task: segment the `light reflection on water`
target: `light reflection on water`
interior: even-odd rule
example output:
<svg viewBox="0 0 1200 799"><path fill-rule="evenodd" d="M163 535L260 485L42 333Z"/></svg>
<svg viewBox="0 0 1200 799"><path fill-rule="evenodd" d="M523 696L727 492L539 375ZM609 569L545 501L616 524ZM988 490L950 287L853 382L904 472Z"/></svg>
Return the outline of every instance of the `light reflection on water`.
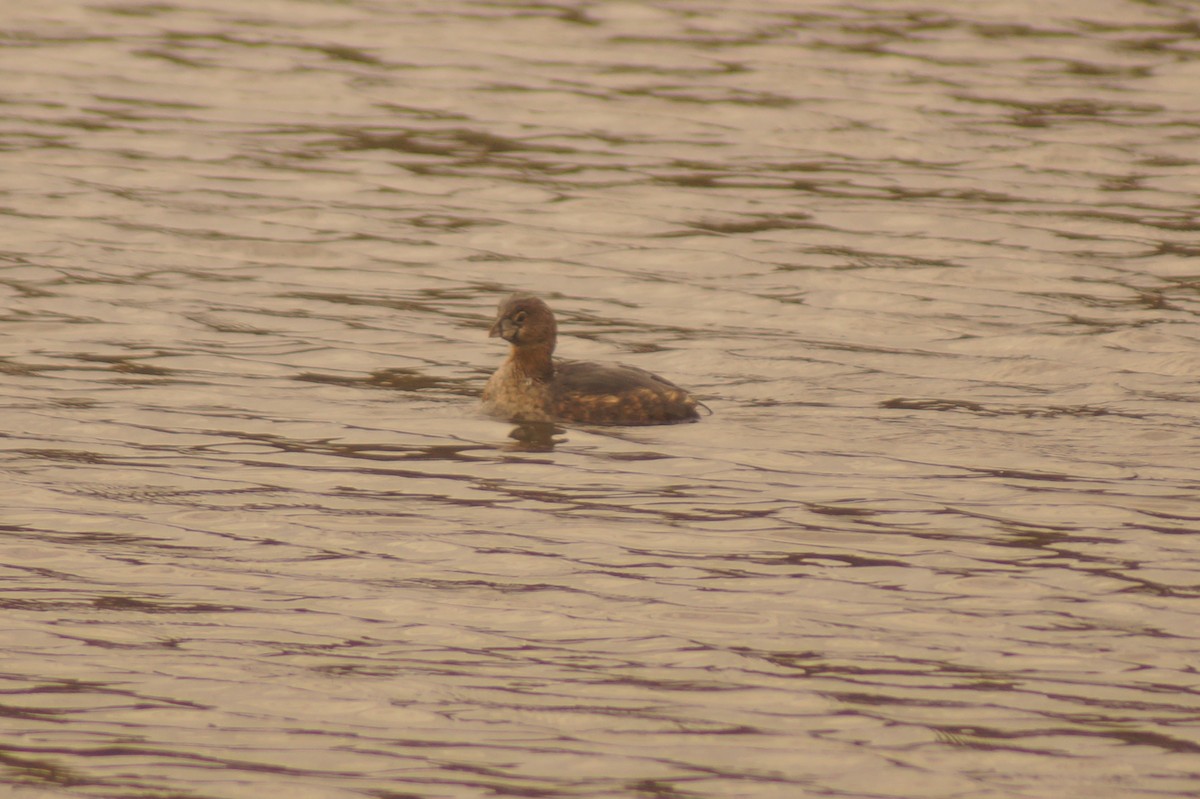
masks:
<svg viewBox="0 0 1200 799"><path fill-rule="evenodd" d="M0 495L5 619L0 781L51 795L559 796L1157 796L1195 793L1196 729L1197 334L1194 25L1183 9L1122 2L1066 5L1051 19L1014 10L601 4L594 6L284 4L247 9L216 0L199 6L27 6L5 26L6 131L0 137L8 236L1 277L5 427ZM485 335L497 297L520 288L553 299L565 357L628 361L693 388L715 412L696 424L632 429L502 425L476 413L477 394L504 351Z"/></svg>

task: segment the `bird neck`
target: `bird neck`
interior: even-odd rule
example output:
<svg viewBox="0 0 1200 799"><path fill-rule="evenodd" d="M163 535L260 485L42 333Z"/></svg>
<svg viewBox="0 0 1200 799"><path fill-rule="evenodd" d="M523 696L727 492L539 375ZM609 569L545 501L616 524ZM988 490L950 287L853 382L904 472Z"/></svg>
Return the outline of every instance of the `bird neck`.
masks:
<svg viewBox="0 0 1200 799"><path fill-rule="evenodd" d="M553 344L527 344L520 346L514 345L511 350L510 359L516 371L526 376L542 382L549 382L554 377L554 368L552 356L554 348Z"/></svg>

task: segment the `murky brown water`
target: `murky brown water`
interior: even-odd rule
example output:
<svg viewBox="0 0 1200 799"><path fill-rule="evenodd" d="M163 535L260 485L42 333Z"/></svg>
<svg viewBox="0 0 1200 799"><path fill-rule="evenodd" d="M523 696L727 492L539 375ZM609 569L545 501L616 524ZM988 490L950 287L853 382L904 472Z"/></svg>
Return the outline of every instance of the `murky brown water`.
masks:
<svg viewBox="0 0 1200 799"><path fill-rule="evenodd" d="M3 177L2 351L0 780L19 796L439 799L443 797L1169 797L1200 792L1200 426L1200 37L1194 4L1116 0L1028 3L315 3L80 4L10 2L0 25L0 171ZM497 297L516 288L544 293L559 312L564 356L624 360L694 388L716 412L699 424L645 429L567 429L539 442L475 413L478 391L504 351L485 331Z"/></svg>

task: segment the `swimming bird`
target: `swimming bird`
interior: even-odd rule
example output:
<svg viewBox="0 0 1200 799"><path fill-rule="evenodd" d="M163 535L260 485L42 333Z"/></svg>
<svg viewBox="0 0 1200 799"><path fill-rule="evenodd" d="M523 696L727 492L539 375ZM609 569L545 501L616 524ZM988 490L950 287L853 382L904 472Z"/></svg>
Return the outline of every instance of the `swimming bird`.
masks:
<svg viewBox="0 0 1200 799"><path fill-rule="evenodd" d="M489 336L502 338L512 344L509 355L487 382L482 397L485 412L514 421L537 422L561 421L613 425L642 425L665 424L697 420L700 403L685 390L671 382L643 369L626 365L555 359L553 355L557 341L557 325L553 312L543 300L531 294L513 294L500 302Z"/></svg>

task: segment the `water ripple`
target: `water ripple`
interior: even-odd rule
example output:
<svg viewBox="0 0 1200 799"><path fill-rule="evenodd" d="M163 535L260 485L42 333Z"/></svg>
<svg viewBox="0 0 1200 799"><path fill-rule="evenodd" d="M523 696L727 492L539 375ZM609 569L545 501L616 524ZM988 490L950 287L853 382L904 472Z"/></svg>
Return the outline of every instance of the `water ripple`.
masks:
<svg viewBox="0 0 1200 799"><path fill-rule="evenodd" d="M0 371L8 423L0 433L0 539L5 617L0 784L59 795L581 796L1154 796L1195 794L1197 612L1196 336L1195 23L1182 5L1073 1L1046 17L1000 8L672 4L283 4L251 8L210 0L196 6L31 4L8 14L0 59L7 113L0 140L8 234L0 275ZM505 351L485 334L498 297L537 290L558 312L562 356L633 363L689 386L714 412L694 425L634 429L502 424L477 414L478 391Z"/></svg>

